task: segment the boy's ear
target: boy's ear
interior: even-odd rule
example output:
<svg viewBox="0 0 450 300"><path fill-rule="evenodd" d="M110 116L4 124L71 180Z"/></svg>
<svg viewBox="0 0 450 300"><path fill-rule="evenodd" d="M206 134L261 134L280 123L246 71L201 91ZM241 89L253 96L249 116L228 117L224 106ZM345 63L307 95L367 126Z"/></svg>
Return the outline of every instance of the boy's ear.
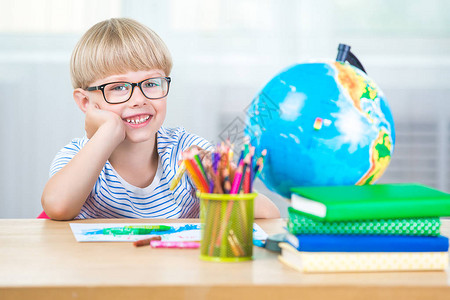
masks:
<svg viewBox="0 0 450 300"><path fill-rule="evenodd" d="M79 108L80 108L85 114L89 104L89 99L86 93L87 92L80 88L76 88L73 93L73 97Z"/></svg>

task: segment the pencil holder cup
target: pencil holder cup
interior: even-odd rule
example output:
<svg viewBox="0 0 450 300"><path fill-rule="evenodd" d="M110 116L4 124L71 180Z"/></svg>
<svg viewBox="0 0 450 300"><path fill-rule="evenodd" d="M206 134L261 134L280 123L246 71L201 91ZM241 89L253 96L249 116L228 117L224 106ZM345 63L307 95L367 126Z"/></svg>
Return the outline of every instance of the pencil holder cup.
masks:
<svg viewBox="0 0 450 300"><path fill-rule="evenodd" d="M254 199L257 193L241 194L213 194L196 192L200 200L201 236L200 257L202 260L219 262L235 262L251 260L253 252L253 241Z"/></svg>

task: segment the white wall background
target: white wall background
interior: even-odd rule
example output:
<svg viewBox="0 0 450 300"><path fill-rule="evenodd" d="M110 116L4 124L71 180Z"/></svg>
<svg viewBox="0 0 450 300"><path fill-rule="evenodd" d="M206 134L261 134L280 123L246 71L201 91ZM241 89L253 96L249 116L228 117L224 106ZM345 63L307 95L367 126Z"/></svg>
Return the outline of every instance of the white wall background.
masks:
<svg viewBox="0 0 450 300"><path fill-rule="evenodd" d="M69 60L72 49L85 30L99 21L112 17L131 17L154 29L167 43L174 57L173 82L169 99L166 126L182 126L214 142L235 117L245 118L243 110L271 77L288 65L310 59L335 59L338 42L347 43L362 62L368 73L384 91L388 99L396 122L397 138L396 150L391 164L381 182L422 182L450 192L450 178L448 172L450 143L450 2L443 0L376 0L368 1L346 0L264 0L172 0L168 1L138 0L0 0L0 138L0 218L33 218L41 212L40 196L48 176L49 165L57 151L73 138L84 135L83 115L73 102L69 74ZM260 182L259 189L273 197L285 217L287 202L268 192Z"/></svg>

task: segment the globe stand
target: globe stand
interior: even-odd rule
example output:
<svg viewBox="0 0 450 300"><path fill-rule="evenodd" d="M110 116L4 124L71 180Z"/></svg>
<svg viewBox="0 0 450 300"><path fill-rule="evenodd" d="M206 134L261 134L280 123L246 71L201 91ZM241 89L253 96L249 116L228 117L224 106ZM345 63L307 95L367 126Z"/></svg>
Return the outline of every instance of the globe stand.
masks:
<svg viewBox="0 0 450 300"><path fill-rule="evenodd" d="M350 50L351 47L348 45L340 43L338 47L338 53L336 59L336 61L340 62L344 62L346 61L348 62L362 71L367 74L367 73L361 63L357 58Z"/></svg>

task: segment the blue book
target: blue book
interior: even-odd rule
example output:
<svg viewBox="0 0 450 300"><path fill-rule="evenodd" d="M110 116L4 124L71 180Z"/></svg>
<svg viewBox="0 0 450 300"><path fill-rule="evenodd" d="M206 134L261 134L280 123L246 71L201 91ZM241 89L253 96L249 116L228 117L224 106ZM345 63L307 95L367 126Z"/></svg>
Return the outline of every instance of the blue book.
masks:
<svg viewBox="0 0 450 300"><path fill-rule="evenodd" d="M449 248L449 241L447 237L443 236L413 236L361 235L299 235L287 234L287 242L300 251L311 252L446 252Z"/></svg>

